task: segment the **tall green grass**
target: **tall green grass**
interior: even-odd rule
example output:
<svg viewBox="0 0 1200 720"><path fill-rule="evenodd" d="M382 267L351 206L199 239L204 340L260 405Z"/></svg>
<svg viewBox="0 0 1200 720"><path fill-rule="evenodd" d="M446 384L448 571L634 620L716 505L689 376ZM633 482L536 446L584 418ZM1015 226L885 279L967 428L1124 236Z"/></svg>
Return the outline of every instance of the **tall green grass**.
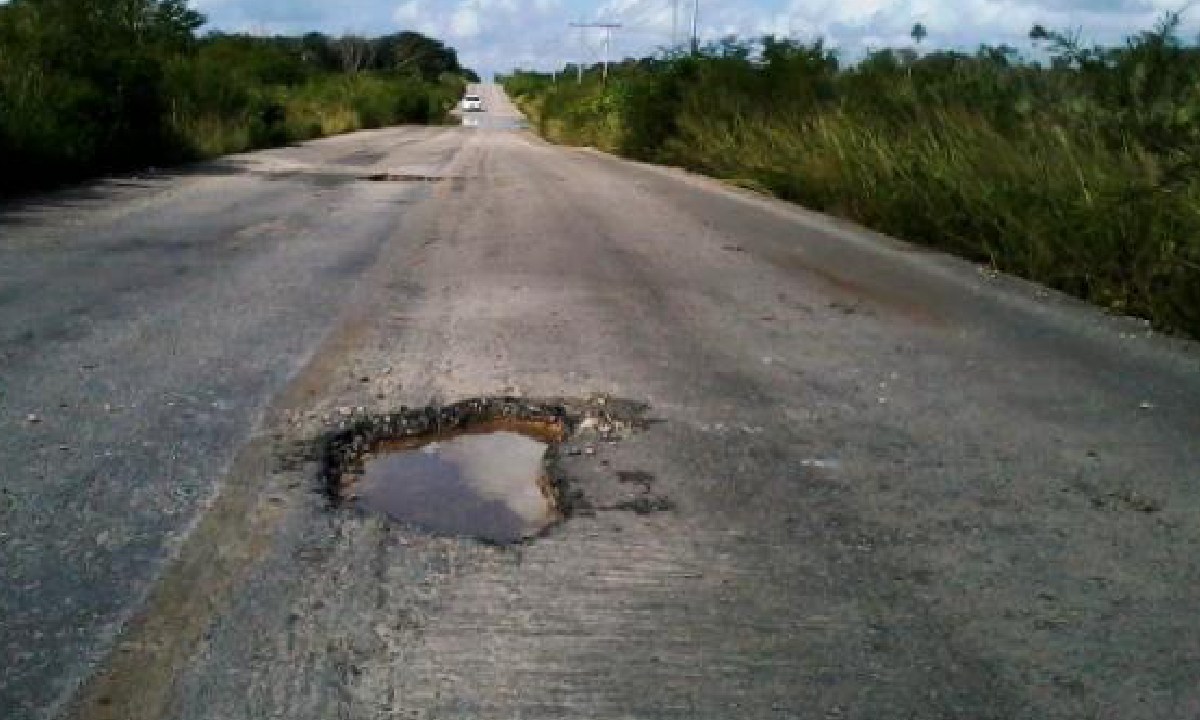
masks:
<svg viewBox="0 0 1200 720"><path fill-rule="evenodd" d="M1007 49L985 48L975 55L884 51L846 68L826 48L768 41L758 48L711 48L705 56L627 63L606 87L593 76L582 86L528 74L507 78L507 85L547 137L560 142L587 144L641 159L672 164L740 182L912 241L954 252L1059 289L1117 311L1150 318L1160 327L1200 335L1200 52L1176 40L1168 22L1156 31L1133 38L1124 48L1077 48L1062 38L1049 65L1029 63Z"/></svg>
<svg viewBox="0 0 1200 720"><path fill-rule="evenodd" d="M1200 182L1172 188L1162 186L1160 164L1141 147L1101 148L1051 127L1007 137L974 116L936 112L908 130L872 125L839 110L808 117L746 123L685 117L676 136L664 148L663 159L720 177L751 180L779 196L855 220L898 237L952 251L1118 310L1156 319L1160 325L1200 332Z"/></svg>
<svg viewBox="0 0 1200 720"><path fill-rule="evenodd" d="M447 78L437 85L381 73L361 73L353 75L331 74L318 75L299 84L254 87L242 102L224 110L217 106L200 107L171 115L171 126L188 149L190 156L203 158L302 141L349 132L401 124L442 123L465 87L461 78Z"/></svg>
<svg viewBox="0 0 1200 720"><path fill-rule="evenodd" d="M23 192L96 174L178 162L384 125L443 121L473 73L459 66L455 51L417 33L402 33L371 39L353 37L333 38L313 33L302 37L195 36L204 19L183 0L13 0L0 6L0 195Z"/></svg>

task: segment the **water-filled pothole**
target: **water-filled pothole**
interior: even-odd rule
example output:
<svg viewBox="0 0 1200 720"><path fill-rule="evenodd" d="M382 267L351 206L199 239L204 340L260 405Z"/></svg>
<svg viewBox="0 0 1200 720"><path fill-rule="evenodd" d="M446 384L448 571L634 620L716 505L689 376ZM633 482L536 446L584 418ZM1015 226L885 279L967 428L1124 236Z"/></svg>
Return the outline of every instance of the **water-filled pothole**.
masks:
<svg viewBox="0 0 1200 720"><path fill-rule="evenodd" d="M339 427L323 436L318 447L323 488L335 507L356 507L438 535L475 537L496 544L513 544L537 536L573 511L615 509L592 505L578 488L567 489L567 480L556 473L562 457L594 454L596 444L614 443L631 432L649 427L644 405L598 397L587 400L537 402L511 398L475 399L449 406L412 409L381 415L353 415L342 420Z"/></svg>
<svg viewBox="0 0 1200 720"><path fill-rule="evenodd" d="M511 130L516 131L529 129L530 125L528 121L523 118L499 116L479 116L465 115L462 119L462 126L470 128L477 128L499 130Z"/></svg>
<svg viewBox="0 0 1200 720"><path fill-rule="evenodd" d="M567 416L562 406L532 404L510 399L480 399L449 406L353 418L323 440L322 479L327 493L334 505L352 505L437 534L475 537L498 544L509 544L536 536L563 516L559 487L547 476L546 453L567 436Z"/></svg>
<svg viewBox="0 0 1200 720"><path fill-rule="evenodd" d="M465 434L434 441L417 448L385 450L366 461L362 478L352 488L357 504L368 511L380 512L395 520L441 534L474 536L505 545L533 537L561 518L543 463L549 444L517 432L501 431L481 434Z"/></svg>

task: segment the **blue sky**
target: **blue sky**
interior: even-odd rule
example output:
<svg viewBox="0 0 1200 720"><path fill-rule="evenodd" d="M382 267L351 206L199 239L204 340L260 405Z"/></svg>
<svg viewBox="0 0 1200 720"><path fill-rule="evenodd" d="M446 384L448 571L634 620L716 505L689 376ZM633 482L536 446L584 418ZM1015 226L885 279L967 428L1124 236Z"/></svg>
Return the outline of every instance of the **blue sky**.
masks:
<svg viewBox="0 0 1200 720"><path fill-rule="evenodd" d="M315 29L329 33L382 34L411 28L438 37L459 50L465 64L486 73L520 67L555 68L582 56L591 63L603 57L603 34L568 30L567 24L574 20L610 20L625 24L614 36L614 57L642 54L671 43L674 0L356 0L193 0L193 5L207 14L212 28L259 33L297 33ZM728 35L757 36L767 33L807 40L821 37L851 55L865 48L909 44L908 33L914 22L923 22L930 31L926 46L973 47L983 42L1028 46L1025 36L1035 22L1054 28L1079 28L1088 42L1112 42L1151 25L1164 10L1181 8L1188 0L700 0L700 30L706 40ZM679 37L687 30L693 0L679 0ZM1200 9L1185 16L1186 33L1194 37L1200 31Z"/></svg>

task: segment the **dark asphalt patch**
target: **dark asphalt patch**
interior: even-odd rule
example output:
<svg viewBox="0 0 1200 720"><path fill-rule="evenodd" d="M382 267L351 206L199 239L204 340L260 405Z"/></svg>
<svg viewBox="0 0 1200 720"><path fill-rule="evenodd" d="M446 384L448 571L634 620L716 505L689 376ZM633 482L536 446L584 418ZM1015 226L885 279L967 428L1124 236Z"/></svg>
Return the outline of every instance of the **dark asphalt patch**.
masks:
<svg viewBox="0 0 1200 720"><path fill-rule="evenodd" d="M362 180L374 182L402 182L425 183L433 183L440 182L448 178L440 176L416 174L377 173L361 177Z"/></svg>
<svg viewBox="0 0 1200 720"><path fill-rule="evenodd" d="M378 151L360 150L338 159L336 164L352 166L366 166L373 165L381 161L389 155L389 151Z"/></svg>

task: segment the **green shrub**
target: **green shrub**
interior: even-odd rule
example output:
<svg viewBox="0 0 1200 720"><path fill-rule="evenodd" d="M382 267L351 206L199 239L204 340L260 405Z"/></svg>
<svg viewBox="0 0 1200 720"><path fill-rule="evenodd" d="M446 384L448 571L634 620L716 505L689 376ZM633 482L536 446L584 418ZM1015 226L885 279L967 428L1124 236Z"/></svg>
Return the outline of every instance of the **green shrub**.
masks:
<svg viewBox="0 0 1200 720"><path fill-rule="evenodd" d="M698 55L628 62L615 69L607 85L592 70L581 85L527 72L505 78L505 84L544 135L561 142L596 144L632 157L684 166L847 217L902 238L947 250L1044 283L1118 311L1145 316L1160 326L1200 335L1200 113L1200 50L1175 38L1176 19L1170 15L1155 31L1138 35L1122 48L1078 48L1067 37L1043 32L1054 57L1047 67L1024 59L1012 49L983 47L975 54L883 49L846 68L820 44L806 46L768 39L754 46L727 43Z"/></svg>
<svg viewBox="0 0 1200 720"><path fill-rule="evenodd" d="M0 8L0 195L25 191L108 171L131 169L283 144L365 127L442 121L461 92L470 73L459 66L455 51L414 32L371 39L334 39L313 33L300 38L262 38L232 35L193 36L204 20L181 0L13 0ZM366 61L350 68L343 50L357 44L367 46Z"/></svg>

